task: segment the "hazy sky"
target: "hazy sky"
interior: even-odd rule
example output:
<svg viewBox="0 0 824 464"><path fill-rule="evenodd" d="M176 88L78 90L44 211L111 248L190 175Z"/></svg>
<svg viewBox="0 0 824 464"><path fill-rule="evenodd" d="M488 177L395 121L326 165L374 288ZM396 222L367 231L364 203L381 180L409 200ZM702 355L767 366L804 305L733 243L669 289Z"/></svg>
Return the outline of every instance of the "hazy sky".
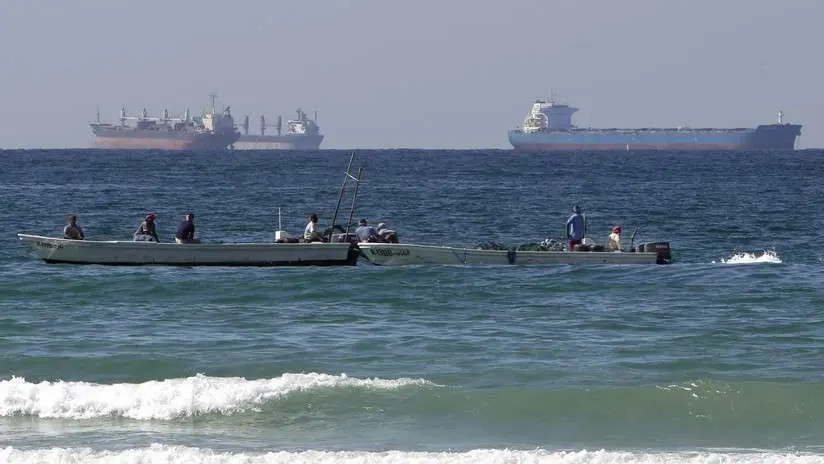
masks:
<svg viewBox="0 0 824 464"><path fill-rule="evenodd" d="M804 124L799 148L824 147L824 67L820 22L824 15L823 0L333 0L4 0L0 4L0 148L33 147L85 147L94 142L89 127L98 107L106 120L115 121L123 103L132 115L145 106L155 116L166 106L173 113L206 108L210 92L218 93L220 103L230 105L236 118L252 114L252 131L257 127L257 115L292 117L299 106L310 114L317 109L326 148L509 148L507 130L521 123L533 99L552 94L581 109L574 120L578 126L609 127L691 126L746 127L775 121L779 108L787 120Z"/></svg>

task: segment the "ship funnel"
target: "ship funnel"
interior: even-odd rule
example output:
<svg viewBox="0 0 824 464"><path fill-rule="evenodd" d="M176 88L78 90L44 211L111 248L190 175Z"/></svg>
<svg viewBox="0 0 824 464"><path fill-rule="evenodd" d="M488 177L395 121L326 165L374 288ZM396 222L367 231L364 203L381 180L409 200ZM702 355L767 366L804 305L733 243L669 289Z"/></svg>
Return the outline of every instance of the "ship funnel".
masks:
<svg viewBox="0 0 824 464"><path fill-rule="evenodd" d="M122 126L125 125L126 117L126 108L127 107L123 106L120 111L120 121Z"/></svg>
<svg viewBox="0 0 824 464"><path fill-rule="evenodd" d="M162 112L162 119L164 120L168 120L169 118L169 114L168 109L166 109L164 108Z"/></svg>
<svg viewBox="0 0 824 464"><path fill-rule="evenodd" d="M191 117L190 110L187 108L184 113L184 119L187 124L189 122Z"/></svg>
<svg viewBox="0 0 824 464"><path fill-rule="evenodd" d="M276 127L276 128L278 135L281 135L282 131L282 117L280 116L278 116Z"/></svg>
<svg viewBox="0 0 824 464"><path fill-rule="evenodd" d="M778 114L778 124L783 124L783 111L779 111Z"/></svg>
<svg viewBox="0 0 824 464"><path fill-rule="evenodd" d="M264 137L266 128L265 119L264 115L261 115L260 118L260 133L262 137L263 135Z"/></svg>
<svg viewBox="0 0 824 464"><path fill-rule="evenodd" d="M146 108L144 108L141 113L141 118L144 119L148 118L148 113Z"/></svg>
<svg viewBox="0 0 824 464"><path fill-rule="evenodd" d="M248 135L249 125L249 119L248 115L245 115L243 121L242 126L244 133L244 135Z"/></svg>
<svg viewBox="0 0 824 464"><path fill-rule="evenodd" d="M209 94L211 101L211 113L214 114L215 114L216 109L215 108L215 103L217 96L215 93L211 93Z"/></svg>

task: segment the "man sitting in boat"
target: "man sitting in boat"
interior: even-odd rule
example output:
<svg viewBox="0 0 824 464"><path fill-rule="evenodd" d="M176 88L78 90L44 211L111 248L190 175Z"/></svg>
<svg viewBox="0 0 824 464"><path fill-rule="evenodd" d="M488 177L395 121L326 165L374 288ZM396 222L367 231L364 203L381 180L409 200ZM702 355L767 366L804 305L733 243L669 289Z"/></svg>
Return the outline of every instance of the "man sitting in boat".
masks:
<svg viewBox="0 0 824 464"><path fill-rule="evenodd" d="M148 213L145 217L143 221L135 232L133 237L133 241L146 241L159 242L159 239L156 230L155 220L157 216L153 213Z"/></svg>
<svg viewBox="0 0 824 464"><path fill-rule="evenodd" d="M387 224L382 222L378 224L377 233L381 242L390 243L397 243L399 242L397 234L394 230L388 228Z"/></svg>
<svg viewBox="0 0 824 464"><path fill-rule="evenodd" d="M617 225L613 227L613 228L608 238L607 247L608 251L621 251L620 236L622 230L621 226Z"/></svg>
<svg viewBox="0 0 824 464"><path fill-rule="evenodd" d="M568 241L568 251L574 251L576 245L580 245L582 242L584 231L584 220L581 212L581 208L578 204L573 207L573 213L566 222L566 226Z"/></svg>
<svg viewBox="0 0 824 464"><path fill-rule="evenodd" d="M317 226L318 218L314 212L310 217L309 223L307 225L305 229L303 238L305 242L323 242L324 240L322 236L318 231L318 224Z"/></svg>
<svg viewBox="0 0 824 464"><path fill-rule="evenodd" d="M63 238L73 240L84 240L84 234L83 230L77 223L77 215L71 215L68 217L69 223L64 227L63 234Z"/></svg>
<svg viewBox="0 0 824 464"><path fill-rule="evenodd" d="M355 234L357 235L359 242L381 242L380 237L377 230L372 226L368 225L367 219L361 219L359 223L359 227L355 230Z"/></svg>
<svg viewBox="0 0 824 464"><path fill-rule="evenodd" d="M194 215L193 213L189 213L184 216L184 220L180 224L176 233L175 239L176 243L182 244L187 243L200 243L200 240L194 238L195 230L195 226L193 222Z"/></svg>

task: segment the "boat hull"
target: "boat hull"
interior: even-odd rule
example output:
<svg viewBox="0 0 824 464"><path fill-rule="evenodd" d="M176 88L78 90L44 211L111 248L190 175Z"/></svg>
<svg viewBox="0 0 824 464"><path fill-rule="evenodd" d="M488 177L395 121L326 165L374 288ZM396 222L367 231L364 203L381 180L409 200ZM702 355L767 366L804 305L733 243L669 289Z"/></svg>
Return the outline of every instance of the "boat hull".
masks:
<svg viewBox="0 0 824 464"><path fill-rule="evenodd" d="M727 151L732 150L793 150L802 126L790 124L761 125L754 129L586 129L554 130L539 132L524 132L520 130L510 130L508 139L515 149L539 151L560 151L637 150Z"/></svg>
<svg viewBox="0 0 824 464"><path fill-rule="evenodd" d="M226 150L240 137L240 133L204 133L180 131L139 130L116 128L92 127L95 135L95 147L107 149L147 149L170 150L207 151L221 151Z"/></svg>
<svg viewBox="0 0 824 464"><path fill-rule="evenodd" d="M325 136L319 134L313 135L309 135L243 135L233 144L233 148L237 150L317 150L320 146Z"/></svg>
<svg viewBox="0 0 824 464"><path fill-rule="evenodd" d="M405 244L359 243L361 255L373 264L389 266L410 265L553 265L576 264L664 264L668 262L662 259L657 251L643 252L551 251L489 250L427 245Z"/></svg>
<svg viewBox="0 0 824 464"><path fill-rule="evenodd" d="M188 244L123 241L80 241L18 233L18 239L28 245L47 263L122 265L214 266L332 266L355 265L358 257L357 249L349 243L254 243Z"/></svg>

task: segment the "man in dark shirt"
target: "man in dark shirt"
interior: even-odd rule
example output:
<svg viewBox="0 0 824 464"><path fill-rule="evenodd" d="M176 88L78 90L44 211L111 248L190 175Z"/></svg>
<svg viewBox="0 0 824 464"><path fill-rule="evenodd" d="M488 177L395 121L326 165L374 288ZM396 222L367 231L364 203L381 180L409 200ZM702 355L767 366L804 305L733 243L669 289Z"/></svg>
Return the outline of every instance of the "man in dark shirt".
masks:
<svg viewBox="0 0 824 464"><path fill-rule="evenodd" d="M180 224L177 230L175 238L176 243L199 243L199 240L194 239L195 230L195 226L193 222L194 217L194 213L189 213L185 215L184 220Z"/></svg>
<svg viewBox="0 0 824 464"><path fill-rule="evenodd" d="M157 234L155 221L156 217L155 213L150 213L145 216L144 220L135 232L133 238L134 241L146 241L159 242L159 238Z"/></svg>
<svg viewBox="0 0 824 464"><path fill-rule="evenodd" d="M83 230L77 223L77 215L69 215L69 223L64 228L63 234L63 238L67 239L76 240L84 240L84 234Z"/></svg>

